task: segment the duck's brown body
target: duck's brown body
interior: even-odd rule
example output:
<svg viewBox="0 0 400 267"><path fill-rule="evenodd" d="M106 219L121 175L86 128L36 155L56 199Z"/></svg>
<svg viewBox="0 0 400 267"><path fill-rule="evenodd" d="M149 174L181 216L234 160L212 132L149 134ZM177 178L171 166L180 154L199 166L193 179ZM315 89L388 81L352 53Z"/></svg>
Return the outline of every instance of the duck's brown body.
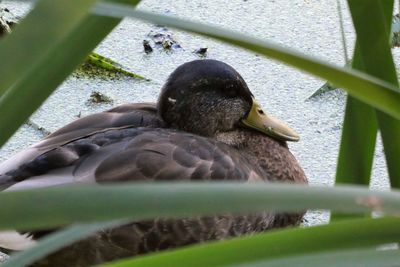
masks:
<svg viewBox="0 0 400 267"><path fill-rule="evenodd" d="M218 136L219 142L190 134L178 132L173 130L151 129L154 125L150 124L148 129L125 129L137 135L128 139L135 148L129 155L123 154L123 158L129 159L127 163L135 167L126 177L122 175L118 181L126 181L128 177L135 177L135 180L172 180L176 179L205 180L240 180L244 182L259 182L259 178L268 181L281 181L297 183L307 183L306 178L302 170L284 142L279 142L271 138L251 130L241 130ZM152 221L137 222L113 229L103 231L64 249L39 262L33 266L60 266L66 262L71 266L81 267L130 256L179 247L186 245L212 240L220 240L232 237L259 232L274 228L298 225L301 221L303 213L295 214L279 214L270 212L241 216L234 216L227 214L219 216L176 220L157 219ZM115 183L116 174L102 172L100 167L96 178L97 182L106 182L106 177L112 177ZM146 174L146 164L153 166L154 172L166 167L171 169L165 172L169 176L163 176L163 172ZM180 149L182 158L173 157L175 149ZM251 169L242 162L244 158L252 162ZM208 171L201 172L202 165L209 164ZM234 166L240 158L242 161L239 168ZM228 154L229 159L223 153L219 153L215 147ZM223 150L230 144L229 153ZM196 146L202 149L211 147L203 151L196 150ZM211 172L213 163L216 173ZM38 238L41 233L33 234ZM171 173L175 173L174 177L169 177ZM112 160L121 161L118 157ZM96 134L100 136L108 133ZM157 140L153 138L157 133ZM114 152L121 155L121 151ZM139 160L142 153L143 160ZM238 147L237 151L231 148ZM164 162L159 158L164 157ZM114 163L110 161L107 165ZM106 166L104 170L110 169Z"/></svg>
<svg viewBox="0 0 400 267"><path fill-rule="evenodd" d="M245 83L235 71L218 62L211 61L207 64L217 64L222 70L217 68L216 72L208 68L202 69L200 78L216 75L214 82L218 88L210 91L203 88L203 78L194 83L200 90L206 91L198 97L191 84L182 87L182 74L172 81L180 81L181 87L172 82L171 87L164 90L162 100L164 105L146 104L133 104L121 106L109 111L84 118L64 127L47 138L18 156L11 162L0 165L0 189L15 190L41 186L46 183L52 186L67 183L104 183L115 182L184 180L189 181L222 181L265 182L276 181L294 183L307 183L307 179L297 161L290 152L285 141L279 141L266 135L262 132L237 126L244 114L248 113L251 106L251 96ZM285 214L272 212L242 216L227 214L217 216L174 220L160 219L132 223L113 229L101 231L34 264L35 267L65 266L84 267L129 256L153 252L211 240L220 240L232 237L264 231L273 228L292 226L300 223L304 213ZM206 121L198 114L215 112L215 116ZM34 238L39 238L49 233L49 231L31 233ZM194 109L187 113L182 113L180 109L189 110L182 105L189 106ZM226 98L222 90L233 90ZM220 75L229 76L228 80L220 80ZM160 109L169 116L160 117ZM190 73L190 81L198 79ZM224 113L227 108L233 111L228 114ZM187 103L192 96L194 101ZM207 79L205 85L210 84ZM187 88L186 92L180 88ZM184 96L189 92L189 97Z"/></svg>
<svg viewBox="0 0 400 267"><path fill-rule="evenodd" d="M307 183L306 177L295 159L288 149L285 143L277 141L251 130L241 130L218 138L228 143L233 134L236 140L241 142L234 145L241 148L235 154L230 148L230 156L233 164L239 157L248 159L252 162L257 162L257 172L253 174L254 168L250 169L241 164L239 168L234 169L234 164L225 166L221 165L220 154L208 150L201 154L193 148L198 140L202 141L207 139L189 134L159 129L145 130L132 139L136 149L130 156L124 155L125 158L129 158L133 165L139 168L130 173L128 177L138 177L137 180L171 180L180 178L195 180L201 178L205 180L241 180L245 182L251 180L255 182L262 177L268 181L282 181L298 183ZM102 231L40 261L33 266L61 266L67 262L70 266L82 267L129 256L147 253L212 240L220 240L242 235L260 232L273 228L284 227L298 225L301 221L303 213L295 214L279 214L270 212L241 216L234 216L227 214L219 216L176 220L157 219L152 221L137 222L113 229ZM167 174L174 173L175 177L163 176L162 172L158 174L148 173L147 175L140 171L146 169L146 163L154 165L159 159L160 153L166 153L170 151L169 157L156 169L161 169L166 166L175 170L166 172ZM173 157L174 146L166 148L162 146L163 142L160 136L167 138L176 139L178 148L188 152L183 162ZM198 160L201 156L204 160L203 164L214 162L215 168L219 173L214 177L211 168L207 168L208 172L198 172L199 176L193 174L202 168ZM154 147L142 162L142 167L138 162L137 155L149 149L145 147ZM105 177L115 177L115 175L104 173L100 174L95 178L100 182L105 182ZM223 151L226 146L222 141L211 141L210 145L216 145ZM155 147L151 145L155 132L159 138L157 142L162 145ZM181 144L186 142L192 142L192 148ZM182 164L186 164L186 168L181 168ZM127 181L122 176L120 181ZM193 155L194 159L187 158ZM228 172L230 167L233 172ZM203 149L205 144L201 143Z"/></svg>

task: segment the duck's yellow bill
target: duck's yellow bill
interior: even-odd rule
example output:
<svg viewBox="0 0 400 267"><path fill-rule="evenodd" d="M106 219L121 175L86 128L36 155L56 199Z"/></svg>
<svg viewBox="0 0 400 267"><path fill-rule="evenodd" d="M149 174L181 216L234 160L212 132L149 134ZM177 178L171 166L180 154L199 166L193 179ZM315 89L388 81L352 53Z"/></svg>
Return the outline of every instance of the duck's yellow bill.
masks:
<svg viewBox="0 0 400 267"><path fill-rule="evenodd" d="M246 126L257 130L271 137L279 140L288 141L299 141L300 138L298 134L284 123L277 119L265 113L255 99L253 97L253 104L249 113L246 118L241 121Z"/></svg>

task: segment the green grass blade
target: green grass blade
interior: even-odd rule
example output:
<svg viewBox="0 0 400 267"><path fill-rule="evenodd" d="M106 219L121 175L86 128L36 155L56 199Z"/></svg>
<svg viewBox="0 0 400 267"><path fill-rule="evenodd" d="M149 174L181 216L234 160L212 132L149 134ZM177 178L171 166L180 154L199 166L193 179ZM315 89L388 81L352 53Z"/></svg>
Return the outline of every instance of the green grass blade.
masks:
<svg viewBox="0 0 400 267"><path fill-rule="evenodd" d="M147 219L158 217L180 217L211 214L227 212L252 212L270 210L283 210L288 211L312 209L331 209L335 211L366 213L373 211L379 211L391 214L398 214L400 210L400 192L389 192L371 191L366 187L338 187L332 188L285 184L204 183L161 183L153 184L133 183L131 184L102 186L86 185L64 188L51 188L10 192L1 192L0 197L0 213L3 217L0 221L0 229L27 229L52 227L74 223L84 223L96 221L104 221L124 218Z"/></svg>
<svg viewBox="0 0 400 267"><path fill-rule="evenodd" d="M375 113L373 108L348 95L347 99L345 116L343 125L342 136L336 173L335 182L337 184L353 184L368 185L370 181L371 172L375 146L377 131L377 125ZM347 218L350 215L331 213L331 220Z"/></svg>
<svg viewBox="0 0 400 267"><path fill-rule="evenodd" d="M374 110L370 107L359 101L351 97L348 97L346 107L346 112L344 121L338 162L336 174L336 184L361 184L365 185L369 184L372 166L377 129L377 125Z"/></svg>
<svg viewBox="0 0 400 267"><path fill-rule="evenodd" d="M286 231L281 230L250 237L244 237L222 242L212 242L210 248L205 245L201 245L170 252L147 256L132 260L125 260L115 264L109 264L105 266L147 266L164 266L173 266L175 260L179 260L182 264L186 262L186 266L217 266L229 266L226 261L231 262L233 266L243 261L247 263L259 260L270 260L280 262L282 257L290 262L291 256L301 254L297 257L303 258L302 254L309 252L328 251L334 249L342 249L348 247L362 247L382 244L396 241L399 237L397 226L400 220L391 218L385 218L376 220L361 220L347 221L337 224L301 229L293 229ZM120 224L116 222L98 224L74 226L51 235L41 240L38 245L25 251L14 254L4 267L11 267L23 266L54 252L63 247L98 230ZM209 253L209 249L215 253L219 253L222 257L216 260L206 257L206 262L202 262L197 265L192 265L195 259ZM237 255L240 260L232 262L230 254ZM297 245L301 242L307 247L302 249ZM320 254L321 258L334 255L330 253L326 255ZM335 247L335 243L338 238L341 242ZM305 256L304 262L308 261L310 256ZM238 255L238 248L243 247ZM271 244L274 244L274 248L270 249ZM286 241L293 238L291 242Z"/></svg>
<svg viewBox="0 0 400 267"><path fill-rule="evenodd" d="M310 99L308 100L313 99L328 92L338 89L339 88L333 85L329 82L326 82L320 87L311 95L307 98Z"/></svg>
<svg viewBox="0 0 400 267"><path fill-rule="evenodd" d="M0 146L4 143L18 128L43 102L55 89L86 57L120 21L119 19L90 15L83 19L80 24L71 31L60 42L52 44L51 51L47 51L40 62L24 76L14 81L13 87L0 99L0 114L7 114L7 116L0 116ZM137 4L139 0L125 0L132 4ZM0 51L6 52L1 45ZM46 25L52 23L46 19ZM18 27L12 35L17 33ZM27 99L29 99L29 105L27 105ZM13 54L11 49L9 53Z"/></svg>
<svg viewBox="0 0 400 267"><path fill-rule="evenodd" d="M371 107L348 95L347 100L342 135L335 181L338 184L354 184L369 185L375 147L377 131L377 124L375 110ZM359 45L357 41L352 64L354 69L364 70L363 62L360 53Z"/></svg>
<svg viewBox="0 0 400 267"><path fill-rule="evenodd" d="M103 267L176 267L178 262L180 266L202 267L233 266L242 264L245 266L250 263L268 259L284 258L295 255L303 255L332 250L361 247L369 247L386 243L396 242L400 236L398 229L400 221L398 218L383 218L381 219L358 219L338 222L316 227L302 228L274 231L253 236L237 238L220 242L216 242L184 248L176 251L166 252L129 259L119 261L119 262L101 265Z"/></svg>
<svg viewBox="0 0 400 267"><path fill-rule="evenodd" d="M338 16L339 16L339 21L341 37L342 44L343 48L344 56L344 62L348 62L350 61L348 52L347 47L346 37L344 29L344 22L343 17L342 10L340 2L342 0L336 0Z"/></svg>
<svg viewBox="0 0 400 267"><path fill-rule="evenodd" d="M390 44L391 48L400 46L400 19L399 15L395 15L392 20L391 27L391 31ZM335 86L328 82L324 84L311 95L308 99L311 99L330 91L332 91L337 89L339 88ZM345 66L346 66L350 65L352 60L348 60Z"/></svg>
<svg viewBox="0 0 400 267"><path fill-rule="evenodd" d="M270 260L253 263L247 263L244 265L230 265L237 267L241 266L252 267L280 267L285 266L308 267L313 266L336 267L340 266L341 267L390 267L397 266L400 261L400 254L398 250L392 250L380 251L372 249L360 249L356 250L339 250L322 253L311 253L307 255L295 256L274 260Z"/></svg>
<svg viewBox="0 0 400 267"><path fill-rule="evenodd" d="M398 87L397 75L389 44L390 32L393 8L393 0L383 1L375 0L373 1L349 0L349 5L354 24L359 42L360 56L366 72L392 84ZM400 121L389 116L381 112L377 112L379 127L381 131L382 137L390 180L393 187L400 188L400 166L398 163L400 156Z"/></svg>
<svg viewBox="0 0 400 267"><path fill-rule="evenodd" d="M400 94L396 91L397 87L361 72L344 68L341 68L281 47L275 45L265 41L243 34L181 19L142 11L138 11L126 5L101 2L96 5L92 11L93 13L107 16L120 17L128 16L140 19L152 21L152 22L173 27L207 36L239 46L280 61L327 80L347 90L353 96L383 111L396 118L400 119Z"/></svg>
<svg viewBox="0 0 400 267"><path fill-rule="evenodd" d="M100 223L85 225L71 226L63 230L61 230L42 239L37 245L30 249L12 254L10 259L6 262L0 265L3 267L23 267L28 265L64 247L97 231L110 227L115 226L121 224L116 222L108 222L104 223Z"/></svg>

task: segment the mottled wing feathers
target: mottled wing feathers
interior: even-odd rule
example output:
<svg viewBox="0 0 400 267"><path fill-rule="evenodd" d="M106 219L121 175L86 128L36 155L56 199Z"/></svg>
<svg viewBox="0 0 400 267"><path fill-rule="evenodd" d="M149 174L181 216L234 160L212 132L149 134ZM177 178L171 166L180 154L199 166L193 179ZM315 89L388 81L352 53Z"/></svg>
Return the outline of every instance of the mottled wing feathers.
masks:
<svg viewBox="0 0 400 267"><path fill-rule="evenodd" d="M116 107L105 112L98 113L81 118L61 128L45 138L45 139L34 146L40 150L45 150L53 148L83 137L89 136L95 133L109 130L110 129L132 127L163 127L163 123L158 117L156 108L154 103L139 103L135 104L127 104Z"/></svg>
<svg viewBox="0 0 400 267"><path fill-rule="evenodd" d="M205 138L187 133L164 129L128 129L134 137L118 142L123 144L114 149L108 157L101 160L96 167L88 167L85 159L76 171L78 174L81 168L91 169L95 170L94 176L97 182L116 182L142 180L162 181L175 180L246 180L251 172L250 165L246 163L236 150L221 143ZM103 149L99 149L95 154L101 154Z"/></svg>
<svg viewBox="0 0 400 267"><path fill-rule="evenodd" d="M116 107L108 111L91 115L77 120L63 127L47 137L35 145L20 152L4 162L0 163L0 190L6 188L16 182L21 181L31 176L43 174L46 171L72 164L83 155L87 154L94 149L95 144L89 142L90 137L101 132L105 132L111 129L119 129L131 127L163 127L163 123L158 117L156 108L154 103L141 103L137 104L127 104ZM61 159L61 164L58 164L56 159ZM71 146L67 147L71 142L76 142Z"/></svg>
<svg viewBox="0 0 400 267"><path fill-rule="evenodd" d="M54 170L73 167L71 173L66 174L72 176L71 182L116 182L146 180L160 181L175 180L240 180L245 181L254 173L251 165L236 149L210 139L183 132L168 129L139 127L110 130L94 134L88 137L76 140L48 151L10 171L0 176L0 187L5 188L34 176L44 175Z"/></svg>

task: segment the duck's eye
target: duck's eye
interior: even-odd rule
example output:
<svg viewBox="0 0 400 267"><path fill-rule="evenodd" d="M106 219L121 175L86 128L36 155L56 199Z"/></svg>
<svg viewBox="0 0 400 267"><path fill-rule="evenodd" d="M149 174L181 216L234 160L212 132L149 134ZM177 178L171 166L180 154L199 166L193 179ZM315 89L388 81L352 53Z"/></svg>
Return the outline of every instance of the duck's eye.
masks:
<svg viewBox="0 0 400 267"><path fill-rule="evenodd" d="M259 109L257 110L259 114L264 115L264 113L262 109Z"/></svg>

